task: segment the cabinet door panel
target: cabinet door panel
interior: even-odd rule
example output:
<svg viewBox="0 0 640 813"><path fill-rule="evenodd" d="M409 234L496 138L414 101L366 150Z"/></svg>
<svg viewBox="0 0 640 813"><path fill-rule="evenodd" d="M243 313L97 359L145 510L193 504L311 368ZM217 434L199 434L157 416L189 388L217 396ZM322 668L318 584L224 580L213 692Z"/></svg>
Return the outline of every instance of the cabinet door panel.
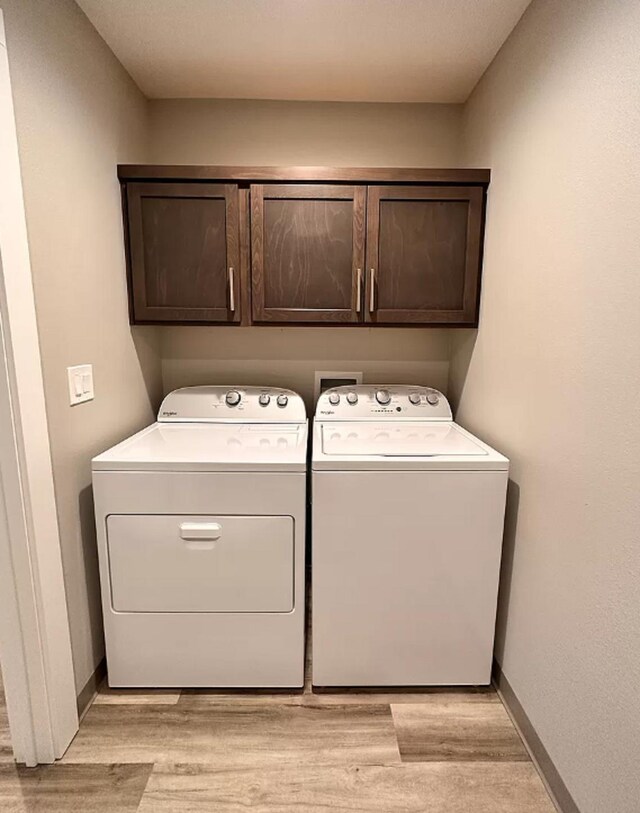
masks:
<svg viewBox="0 0 640 813"><path fill-rule="evenodd" d="M219 184L137 183L127 185L131 271L133 294L133 314L136 321L234 322L239 320L240 312L238 293L239 255L238 186Z"/></svg>
<svg viewBox="0 0 640 813"><path fill-rule="evenodd" d="M483 190L473 187L370 187L368 193L367 276L367 321L381 323L472 324L476 322L483 202Z"/></svg>
<svg viewBox="0 0 640 813"><path fill-rule="evenodd" d="M252 209L252 242L253 316L255 321L278 322L350 322L359 320L361 286L359 282L364 260L364 226L365 192L363 187L288 185L253 185L251 189Z"/></svg>

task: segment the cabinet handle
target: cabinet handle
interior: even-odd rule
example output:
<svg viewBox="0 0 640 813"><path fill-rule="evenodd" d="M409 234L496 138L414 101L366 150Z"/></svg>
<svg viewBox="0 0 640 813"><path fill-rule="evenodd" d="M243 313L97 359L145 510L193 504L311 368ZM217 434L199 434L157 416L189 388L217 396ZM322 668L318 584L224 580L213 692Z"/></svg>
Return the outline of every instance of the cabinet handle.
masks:
<svg viewBox="0 0 640 813"><path fill-rule="evenodd" d="M235 301L234 278L234 268L229 266L228 271L229 299L229 310L233 313L235 310Z"/></svg>
<svg viewBox="0 0 640 813"><path fill-rule="evenodd" d="M369 309L371 313L375 312L376 308L376 294L375 269L371 267L370 272L370 300Z"/></svg>
<svg viewBox="0 0 640 813"><path fill-rule="evenodd" d="M357 267L357 291L356 312L360 313L362 309L362 269Z"/></svg>

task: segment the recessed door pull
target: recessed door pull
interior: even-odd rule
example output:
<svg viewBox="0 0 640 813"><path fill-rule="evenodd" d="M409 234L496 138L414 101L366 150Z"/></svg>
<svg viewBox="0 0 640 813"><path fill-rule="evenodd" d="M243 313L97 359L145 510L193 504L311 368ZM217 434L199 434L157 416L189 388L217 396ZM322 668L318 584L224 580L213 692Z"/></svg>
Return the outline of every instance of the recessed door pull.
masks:
<svg viewBox="0 0 640 813"><path fill-rule="evenodd" d="M186 547L192 550L210 550L214 548L217 540L219 540L222 534L222 526L218 523L214 522L204 523L190 522L180 523L180 536L186 543Z"/></svg>

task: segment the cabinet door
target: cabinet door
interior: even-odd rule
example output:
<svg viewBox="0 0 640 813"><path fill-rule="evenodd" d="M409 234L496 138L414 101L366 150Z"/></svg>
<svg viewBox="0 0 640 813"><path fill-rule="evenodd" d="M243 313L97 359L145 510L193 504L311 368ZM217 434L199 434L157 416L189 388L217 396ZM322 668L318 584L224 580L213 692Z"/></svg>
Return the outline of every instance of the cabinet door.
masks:
<svg viewBox="0 0 640 813"><path fill-rule="evenodd" d="M368 189L367 212L367 248L366 321L376 323L411 323L477 325L477 316L481 259L483 208L483 190L478 187L461 187L373 186Z"/></svg>
<svg viewBox="0 0 640 813"><path fill-rule="evenodd" d="M269 322L346 323L360 321L362 308L365 220L365 187L314 185L280 185L251 185L252 285L253 321Z"/></svg>
<svg viewBox="0 0 640 813"><path fill-rule="evenodd" d="M169 183L128 183L127 188L127 202L130 255L130 275L132 291L132 314L134 322L159 321L231 323L240 320L239 288L239 237L238 186L233 184Z"/></svg>

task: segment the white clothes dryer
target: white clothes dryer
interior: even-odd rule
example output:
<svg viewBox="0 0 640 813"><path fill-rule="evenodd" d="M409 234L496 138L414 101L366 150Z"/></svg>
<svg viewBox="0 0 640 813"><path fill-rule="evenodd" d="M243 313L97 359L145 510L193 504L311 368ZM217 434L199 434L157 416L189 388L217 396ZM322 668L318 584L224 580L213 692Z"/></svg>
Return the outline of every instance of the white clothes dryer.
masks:
<svg viewBox="0 0 640 813"><path fill-rule="evenodd" d="M175 390L163 400L157 422L92 460L99 559L109 685L116 687L301 687L304 681L305 543L307 422L303 400L292 391L277 388L204 386Z"/></svg>
<svg viewBox="0 0 640 813"><path fill-rule="evenodd" d="M362 385L327 390L318 399L313 436L312 473L312 669L314 686L484 685L490 681L509 460L455 423L447 400L441 392L427 387Z"/></svg>

